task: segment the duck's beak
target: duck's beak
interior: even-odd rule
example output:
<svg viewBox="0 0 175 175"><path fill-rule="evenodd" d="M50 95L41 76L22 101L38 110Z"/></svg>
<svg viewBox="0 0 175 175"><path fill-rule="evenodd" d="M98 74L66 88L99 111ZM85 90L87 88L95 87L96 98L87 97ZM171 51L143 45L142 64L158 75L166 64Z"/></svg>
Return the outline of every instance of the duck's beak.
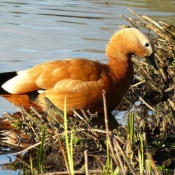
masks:
<svg viewBox="0 0 175 175"><path fill-rule="evenodd" d="M154 59L154 53L153 53L149 56L144 57L146 58L146 59L149 63L151 65L157 70L158 70L158 67Z"/></svg>

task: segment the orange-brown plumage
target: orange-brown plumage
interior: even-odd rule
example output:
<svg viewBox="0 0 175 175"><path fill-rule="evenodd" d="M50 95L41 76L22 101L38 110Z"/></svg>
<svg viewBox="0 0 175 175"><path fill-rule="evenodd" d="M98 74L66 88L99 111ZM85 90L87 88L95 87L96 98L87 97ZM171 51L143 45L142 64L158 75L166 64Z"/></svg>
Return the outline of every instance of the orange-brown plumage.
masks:
<svg viewBox="0 0 175 175"><path fill-rule="evenodd" d="M67 110L68 114L72 114L71 108L77 109L88 109L92 112L102 113L103 111L102 90L105 90L108 109L110 111L116 107L123 97L131 84L133 76L133 65L131 59L131 55L137 55L141 57L150 56L153 54L153 46L148 37L147 37L137 29L123 29L113 35L108 44L106 50L106 54L109 59L108 64L103 64L97 61L93 61L80 58L65 60L50 61L36 66L27 70L17 72L18 75L6 81L3 81L2 86L3 91L7 91L7 93L2 95L10 101L18 105L22 105L27 108L31 105L37 106L43 109L47 108L43 97L48 97L59 109L63 111L64 100L66 95L67 101ZM31 98L33 92L42 89L43 91L38 94L35 98ZM145 46L146 42L149 46Z"/></svg>

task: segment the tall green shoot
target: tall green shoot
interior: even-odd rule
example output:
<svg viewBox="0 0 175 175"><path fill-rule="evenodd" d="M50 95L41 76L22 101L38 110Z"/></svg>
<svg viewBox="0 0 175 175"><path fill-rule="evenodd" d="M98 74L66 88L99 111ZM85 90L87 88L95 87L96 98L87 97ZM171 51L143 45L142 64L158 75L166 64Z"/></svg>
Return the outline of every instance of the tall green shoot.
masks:
<svg viewBox="0 0 175 175"><path fill-rule="evenodd" d="M141 146L140 144L140 149L138 150L139 164L140 175L142 175L144 172L144 150L143 139L141 135L139 135Z"/></svg>
<svg viewBox="0 0 175 175"><path fill-rule="evenodd" d="M127 118L127 139L130 140L131 146L133 144L134 140L134 113L130 113Z"/></svg>
<svg viewBox="0 0 175 175"><path fill-rule="evenodd" d="M30 167L31 175L34 175L34 171L33 164L32 156L30 154Z"/></svg>
<svg viewBox="0 0 175 175"><path fill-rule="evenodd" d="M147 175L151 175L152 170L150 161L151 160L147 159L145 161L145 167L146 173Z"/></svg>
<svg viewBox="0 0 175 175"><path fill-rule="evenodd" d="M73 175L74 175L74 171L73 156L73 133L71 130L70 135L70 139L69 141L68 126L67 112L66 107L66 98L65 96L64 105L64 125L65 135L66 147L67 153L69 164L70 174Z"/></svg>
<svg viewBox="0 0 175 175"><path fill-rule="evenodd" d="M38 151L38 156L36 157L38 158L37 161L38 159L37 164L38 173L43 173L43 167L42 163L43 165L43 160L44 148L45 134L46 129L44 126L42 136L40 147L40 149Z"/></svg>

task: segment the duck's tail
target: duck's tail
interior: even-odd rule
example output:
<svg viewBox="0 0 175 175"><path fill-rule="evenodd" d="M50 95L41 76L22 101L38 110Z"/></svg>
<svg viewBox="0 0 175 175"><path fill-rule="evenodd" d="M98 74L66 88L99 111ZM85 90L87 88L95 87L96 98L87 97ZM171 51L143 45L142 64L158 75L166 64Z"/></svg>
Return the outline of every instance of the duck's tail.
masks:
<svg viewBox="0 0 175 175"><path fill-rule="evenodd" d="M11 103L17 106L22 106L26 109L30 109L31 105L32 106L39 110L40 112L41 110L42 112L41 107L40 107L36 104L34 102L38 95L39 94L37 90L35 91L30 92L25 94L12 94L3 89L3 84L7 82L9 80L13 78L18 75L17 72L6 72L4 73L0 73L0 96L3 97Z"/></svg>
<svg viewBox="0 0 175 175"><path fill-rule="evenodd" d="M0 95L3 94L8 94L8 92L3 89L2 86L3 84L17 75L17 72L6 72L4 73L0 73Z"/></svg>

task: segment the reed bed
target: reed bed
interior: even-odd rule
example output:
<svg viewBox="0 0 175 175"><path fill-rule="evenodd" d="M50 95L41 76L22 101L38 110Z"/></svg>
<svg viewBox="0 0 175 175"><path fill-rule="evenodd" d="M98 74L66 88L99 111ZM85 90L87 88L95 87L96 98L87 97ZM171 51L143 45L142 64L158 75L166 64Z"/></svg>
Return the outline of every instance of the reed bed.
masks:
<svg viewBox="0 0 175 175"><path fill-rule="evenodd" d="M14 139L14 144L19 147L28 147L24 150L15 153L16 157L15 162L4 165L4 169L21 169L24 174L79 174L150 174L173 174L174 170L175 158L175 99L174 93L175 89L175 26L166 24L162 21L157 22L145 16L141 16L130 10L137 18L136 19L128 18L123 15L120 16L125 20L129 22L129 26L121 26L122 28L129 27L135 27L147 33L153 40L156 50L155 59L159 69L158 71L149 65L146 60L135 57L133 59L135 70L135 75L133 83L128 92L120 104L116 109L118 111L127 111L125 116L127 119L126 125L119 125L115 130L110 131L108 127L108 118L106 108L105 92L102 92L104 105L104 113L105 129L94 126L91 121L93 114L85 111L78 112L74 110L74 116L70 118L67 117L66 110L62 113L46 98L48 109L44 114L40 114L34 109L27 111L21 107L17 107L20 112L13 115L6 113L5 118L0 123L10 123L10 132L9 134L1 130L1 141L6 142L14 131L17 133Z"/></svg>

